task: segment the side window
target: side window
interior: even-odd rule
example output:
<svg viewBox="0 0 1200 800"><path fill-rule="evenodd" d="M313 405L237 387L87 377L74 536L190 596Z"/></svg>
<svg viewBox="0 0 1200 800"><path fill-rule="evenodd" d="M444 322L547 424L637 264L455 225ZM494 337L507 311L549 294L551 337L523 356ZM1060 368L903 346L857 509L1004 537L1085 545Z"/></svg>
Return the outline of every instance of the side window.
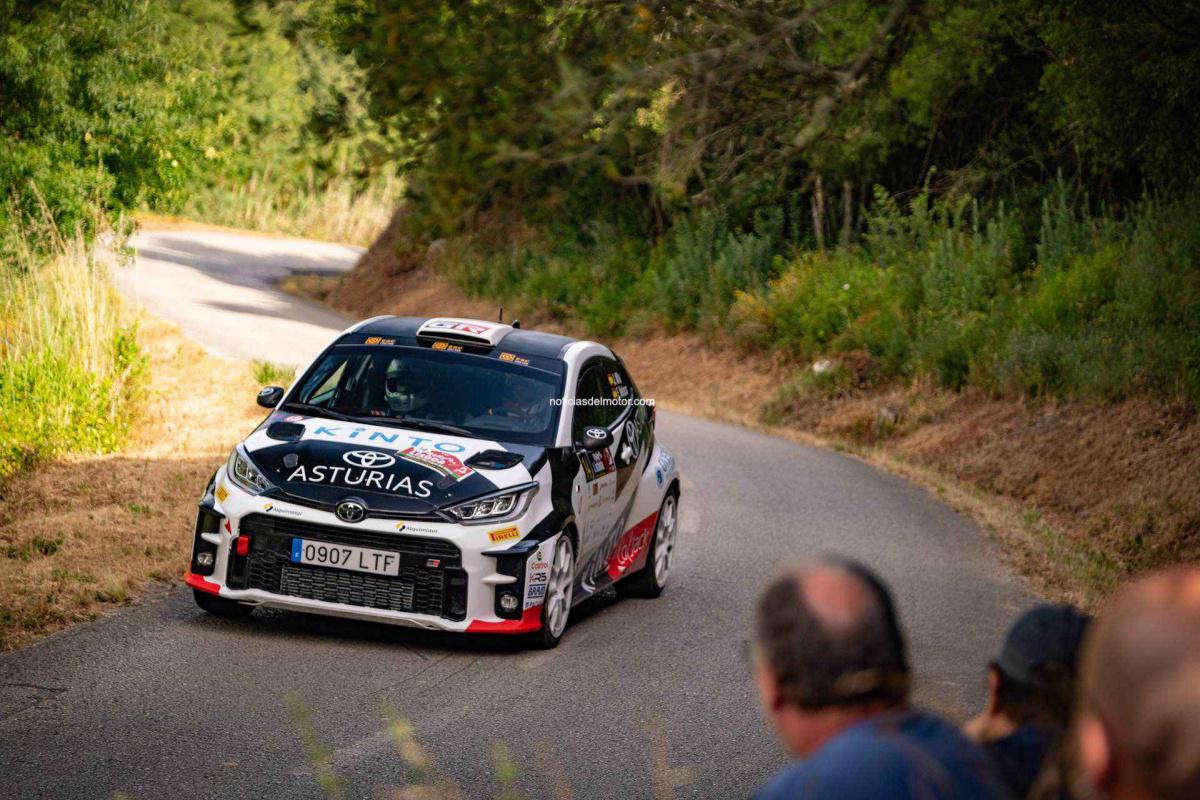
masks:
<svg viewBox="0 0 1200 800"><path fill-rule="evenodd" d="M576 404L573 408L573 435L576 441L580 439L585 428L599 424L597 412L598 407L591 402L597 397L598 386L597 378L600 373L598 367L593 366L584 370L579 377L576 389Z"/></svg>
<svg viewBox="0 0 1200 800"><path fill-rule="evenodd" d="M580 438L584 428L591 426L609 427L621 412L621 406L605 402L611 399L612 395L604 364L594 364L585 369L581 375L577 384L576 397L580 402L575 405L573 419L573 433L576 439Z"/></svg>
<svg viewBox="0 0 1200 800"><path fill-rule="evenodd" d="M623 366L618 362L606 359L603 363L605 382L605 388L609 397L615 400L613 420L621 416L637 396L636 389Z"/></svg>

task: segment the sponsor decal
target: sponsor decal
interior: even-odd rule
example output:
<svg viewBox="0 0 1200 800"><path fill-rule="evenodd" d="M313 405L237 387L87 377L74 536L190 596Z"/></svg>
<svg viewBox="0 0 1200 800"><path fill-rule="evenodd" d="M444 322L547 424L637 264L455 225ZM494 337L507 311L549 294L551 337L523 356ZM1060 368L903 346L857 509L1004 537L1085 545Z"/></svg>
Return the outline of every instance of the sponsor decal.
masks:
<svg viewBox="0 0 1200 800"><path fill-rule="evenodd" d="M339 485L349 487L359 487L365 490L373 489L377 491L425 498L430 497L434 482L427 480L414 481L411 477L386 473L382 470L328 465L305 466L300 464L286 478L286 482L296 482Z"/></svg>
<svg viewBox="0 0 1200 800"><path fill-rule="evenodd" d="M669 454L666 450L660 449L657 461L658 468L666 475L672 474L675 469L675 460L673 456Z"/></svg>
<svg viewBox="0 0 1200 800"><path fill-rule="evenodd" d="M480 323L472 323L449 320L436 320L426 323L423 327L427 329L449 330L472 334L481 335L487 333L493 326Z"/></svg>
<svg viewBox="0 0 1200 800"><path fill-rule="evenodd" d="M531 588L536 584L546 584L548 581L548 573L544 571L540 572L532 573L528 576L528 582Z"/></svg>
<svg viewBox="0 0 1200 800"><path fill-rule="evenodd" d="M585 474L588 481L594 481L607 474L613 470L613 460L609 449L605 448L598 451L593 451L582 454Z"/></svg>
<svg viewBox="0 0 1200 800"><path fill-rule="evenodd" d="M519 529L513 525L505 528L489 532L488 536L492 542L496 543L520 538L521 536Z"/></svg>
<svg viewBox="0 0 1200 800"><path fill-rule="evenodd" d="M396 459L391 455L377 451L361 450L357 451L349 451L343 454L343 460L352 466L363 468L384 468L392 466L396 463Z"/></svg>
<svg viewBox="0 0 1200 800"><path fill-rule="evenodd" d="M425 566L428 568L436 568L440 567L440 559L431 559L426 560Z"/></svg>
<svg viewBox="0 0 1200 800"><path fill-rule="evenodd" d="M395 338L371 337L367 337L363 343L367 345L395 345Z"/></svg>
<svg viewBox="0 0 1200 800"><path fill-rule="evenodd" d="M466 466L457 456L427 448L411 447L397 453L401 458L413 463L426 467L444 476L451 477L458 481L470 476L474 471L471 467Z"/></svg>
<svg viewBox="0 0 1200 800"><path fill-rule="evenodd" d="M639 456L642 445L642 435L643 431L641 422L635 418L631 418L625 423L624 428L625 437L621 450L621 457L625 465L635 462Z"/></svg>
<svg viewBox="0 0 1200 800"><path fill-rule="evenodd" d="M294 423L301 422L307 419L307 417L303 415L298 415L295 414L284 417L283 421L285 422Z"/></svg>
<svg viewBox="0 0 1200 800"><path fill-rule="evenodd" d="M530 599L541 598L545 596L546 586L545 584L540 584L538 585L532 585L528 587L527 596Z"/></svg>
<svg viewBox="0 0 1200 800"><path fill-rule="evenodd" d="M664 477L663 472L661 468L656 467L655 471L656 481L658 486L661 487L664 482Z"/></svg>
<svg viewBox="0 0 1200 800"><path fill-rule="evenodd" d="M511 353L503 352L498 355L499 360L518 364L524 366L529 366L530 363L528 358L521 357Z"/></svg>
<svg viewBox="0 0 1200 800"><path fill-rule="evenodd" d="M453 344L443 341L437 341L432 344L432 349L437 350L441 350L453 352L460 352L464 349L461 345Z"/></svg>
<svg viewBox="0 0 1200 800"><path fill-rule="evenodd" d="M223 484L218 484L214 493L217 500L223 503L227 499L229 492Z"/></svg>
<svg viewBox="0 0 1200 800"><path fill-rule="evenodd" d="M637 563L647 550L653 535L658 513L655 512L629 529L619 540L610 557L608 568L608 573L611 578L618 579Z"/></svg>
<svg viewBox="0 0 1200 800"><path fill-rule="evenodd" d="M396 522L395 529L399 532L436 534L437 530L427 526L421 526L406 522Z"/></svg>
<svg viewBox="0 0 1200 800"><path fill-rule="evenodd" d="M529 569L532 571L543 571L549 569L549 564L546 562L534 562L529 564Z"/></svg>
<svg viewBox="0 0 1200 800"><path fill-rule="evenodd" d="M438 451L446 453L461 453L467 450L466 446L453 442L437 441L424 436L400 431L394 432L368 431L366 427L356 426L352 428L340 425L318 425L310 434L315 437L319 436L341 441L348 440L367 442L382 442L389 445L405 441L412 447L431 446Z"/></svg>
<svg viewBox="0 0 1200 800"><path fill-rule="evenodd" d="M272 503L267 502L263 507L263 510L270 513L296 517L300 517L303 515L301 511L293 509L281 508L277 507Z"/></svg>

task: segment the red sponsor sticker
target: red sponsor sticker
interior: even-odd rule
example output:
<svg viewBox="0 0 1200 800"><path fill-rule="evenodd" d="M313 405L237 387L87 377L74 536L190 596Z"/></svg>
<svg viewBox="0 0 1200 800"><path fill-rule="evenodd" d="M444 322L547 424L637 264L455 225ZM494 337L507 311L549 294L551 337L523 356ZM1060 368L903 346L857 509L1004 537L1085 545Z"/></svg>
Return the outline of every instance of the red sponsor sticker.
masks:
<svg viewBox="0 0 1200 800"><path fill-rule="evenodd" d="M608 574L614 580L618 579L628 571L644 562L644 557L654 532L658 512L654 512L624 533L610 557L608 568Z"/></svg>
<svg viewBox="0 0 1200 800"><path fill-rule="evenodd" d="M474 470L466 465L456 456L435 450L415 447L410 447L397 454L402 458L411 462L427 467L444 475L453 477L460 480L472 474Z"/></svg>

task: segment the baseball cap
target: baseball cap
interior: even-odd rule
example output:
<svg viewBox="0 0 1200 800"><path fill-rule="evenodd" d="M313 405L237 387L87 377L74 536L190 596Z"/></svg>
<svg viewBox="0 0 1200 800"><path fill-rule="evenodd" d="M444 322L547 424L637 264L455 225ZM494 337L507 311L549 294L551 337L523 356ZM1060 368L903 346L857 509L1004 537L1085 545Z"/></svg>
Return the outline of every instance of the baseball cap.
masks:
<svg viewBox="0 0 1200 800"><path fill-rule="evenodd" d="M1023 613L1009 630L999 656L994 663L1006 676L1025 684L1038 685L1047 672L1074 674L1081 641L1093 617L1069 605L1041 604Z"/></svg>

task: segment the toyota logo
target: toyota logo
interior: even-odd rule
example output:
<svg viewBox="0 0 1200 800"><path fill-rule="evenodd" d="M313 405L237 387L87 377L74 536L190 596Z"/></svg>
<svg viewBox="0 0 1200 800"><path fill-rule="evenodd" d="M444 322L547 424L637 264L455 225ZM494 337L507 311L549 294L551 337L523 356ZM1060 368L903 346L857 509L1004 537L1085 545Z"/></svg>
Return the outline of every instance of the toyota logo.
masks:
<svg viewBox="0 0 1200 800"><path fill-rule="evenodd" d="M606 429L602 428L588 428L585 432L585 436L595 439L604 439L608 433Z"/></svg>
<svg viewBox="0 0 1200 800"><path fill-rule="evenodd" d="M396 461L394 457L382 452L370 450L347 451L343 456L343 460L350 465L363 468L385 468L394 465Z"/></svg>
<svg viewBox="0 0 1200 800"><path fill-rule="evenodd" d="M335 509L336 516L343 521L350 523L357 523L366 517L366 507L364 503L356 499L347 499L338 503Z"/></svg>

